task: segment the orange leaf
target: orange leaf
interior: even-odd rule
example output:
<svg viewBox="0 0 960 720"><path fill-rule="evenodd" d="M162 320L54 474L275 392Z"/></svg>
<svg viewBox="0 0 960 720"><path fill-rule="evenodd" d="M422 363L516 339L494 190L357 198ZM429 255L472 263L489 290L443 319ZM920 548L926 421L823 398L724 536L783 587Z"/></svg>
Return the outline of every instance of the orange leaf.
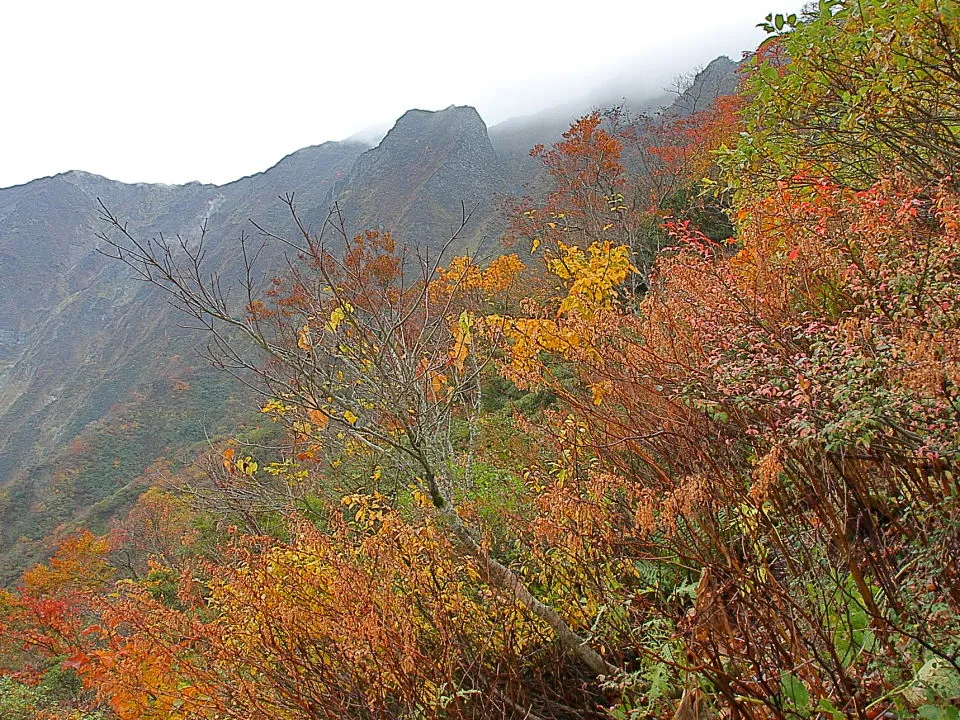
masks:
<svg viewBox="0 0 960 720"><path fill-rule="evenodd" d="M316 428L318 430L323 430L329 422L329 416L321 411L314 409L308 410L308 416L310 420Z"/></svg>

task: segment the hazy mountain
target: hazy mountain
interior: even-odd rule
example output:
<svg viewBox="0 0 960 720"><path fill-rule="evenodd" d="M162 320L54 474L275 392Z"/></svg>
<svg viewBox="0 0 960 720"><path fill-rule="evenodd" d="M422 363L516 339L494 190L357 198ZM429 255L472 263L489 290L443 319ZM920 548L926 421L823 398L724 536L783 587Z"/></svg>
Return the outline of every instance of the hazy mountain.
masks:
<svg viewBox="0 0 960 720"><path fill-rule="evenodd" d="M45 540L56 527L80 521L97 530L131 503L148 482L141 475L158 457L174 458L213 435L234 432L240 419L237 386L226 376L208 368L193 349L203 339L178 325L183 321L153 286L133 279L130 269L98 253L98 198L140 238L181 235L195 242L205 222L208 266L222 273L227 288L240 270L236 244L241 233L257 234L249 219L284 234L295 230L281 196L291 192L306 227L319 231L333 202L341 208L350 230L389 228L402 243L436 250L460 224L462 205L474 213L455 249L474 249L482 240L495 249L505 198L521 193L521 185L536 175L528 150L536 143L551 143L588 106L501 123L489 132L474 108L453 106L438 112L412 110L403 115L374 148L358 138L306 148L284 158L268 170L223 186L126 184L82 172L71 172L0 190L0 585L47 551ZM700 87L732 74L733 62L712 63ZM283 245L267 248L265 264L280 266Z"/></svg>
<svg viewBox="0 0 960 720"><path fill-rule="evenodd" d="M488 132L491 142L502 161L509 180L514 186L523 186L535 181L540 165L539 161L529 155L530 148L539 143L549 145L561 139L563 133L569 128L571 121L598 109L621 107L631 116L664 112L687 114L704 108L715 97L731 93L736 87L739 64L726 57L720 57L698 71L677 78L674 86L651 94L598 94L594 100L582 100L543 110L532 115L513 118L492 126Z"/></svg>
<svg viewBox="0 0 960 720"><path fill-rule="evenodd" d="M539 143L547 146L560 140L572 121L596 109L624 105L630 113L653 111L667 104L673 99L665 92L654 97L641 100L628 101L621 97L612 97L602 103L573 103L544 110L532 115L512 118L491 127L489 133L490 139L497 153L503 160L508 177L513 184L522 186L534 180L540 167L539 160L530 156L530 150Z"/></svg>
<svg viewBox="0 0 960 720"><path fill-rule="evenodd" d="M713 60L709 64L685 79L680 79L680 87L676 88L679 94L668 107L667 112L685 115L706 109L715 98L731 94L736 90L739 80L738 71L740 64L727 57L720 57Z"/></svg>

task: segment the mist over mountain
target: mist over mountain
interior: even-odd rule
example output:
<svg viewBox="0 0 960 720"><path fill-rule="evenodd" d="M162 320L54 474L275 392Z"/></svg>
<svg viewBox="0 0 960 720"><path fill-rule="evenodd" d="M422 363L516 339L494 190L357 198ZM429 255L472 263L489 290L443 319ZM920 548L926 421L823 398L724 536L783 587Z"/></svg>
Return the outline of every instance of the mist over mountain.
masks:
<svg viewBox="0 0 960 720"><path fill-rule="evenodd" d="M131 277L130 269L100 253L100 201L140 239L179 235L195 243L204 224L207 269L220 273L227 288L242 272L236 250L240 233L257 234L250 220L281 234L297 230L281 197L293 193L299 216L310 231L319 232L334 203L342 210L348 231L384 228L412 247L435 252L459 227L464 209L472 214L452 250L495 249L506 201L536 177L537 165L528 155L533 144L554 142L576 117L592 109L587 102L501 123L489 129L473 107L453 106L437 112L407 111L376 144L377 128L343 142L329 142L292 153L267 170L222 186L194 183L184 185L126 184L77 170L0 190L0 584L11 580L21 568L46 553L54 529L78 523L103 531L110 519L125 509L150 482L150 467L161 457L187 456L211 438L236 431L243 418L229 412L241 391L229 377L208 367L195 350L204 338L181 325L185 320L167 304L158 288ZM712 63L679 101L675 111L682 113L696 91L707 93L732 80L735 63L725 58ZM650 111L670 99L662 94L630 101L636 111ZM267 269L283 262L284 248L275 244L267 247L262 261Z"/></svg>

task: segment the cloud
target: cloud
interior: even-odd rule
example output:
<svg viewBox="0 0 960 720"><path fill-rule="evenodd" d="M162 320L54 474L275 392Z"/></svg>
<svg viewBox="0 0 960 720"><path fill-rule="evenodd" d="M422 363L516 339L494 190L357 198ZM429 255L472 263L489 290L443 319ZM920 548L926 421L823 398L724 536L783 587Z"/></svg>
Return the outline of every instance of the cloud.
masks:
<svg viewBox="0 0 960 720"><path fill-rule="evenodd" d="M642 2L611 4L537 0L490 0L481 4L433 0L351 3L331 1L275 3L169 0L159 4L93 0L86 2L11 3L3 8L3 26L14 29L0 46L0 65L6 68L4 131L0 136L0 187L71 169L83 169L120 180L176 183L194 180L222 183L264 169L295 149L390 124L408 108L440 109L452 104L474 104L489 124L607 90L647 92L660 88L674 74L756 45L762 37L753 26L769 11L769 0Z"/></svg>

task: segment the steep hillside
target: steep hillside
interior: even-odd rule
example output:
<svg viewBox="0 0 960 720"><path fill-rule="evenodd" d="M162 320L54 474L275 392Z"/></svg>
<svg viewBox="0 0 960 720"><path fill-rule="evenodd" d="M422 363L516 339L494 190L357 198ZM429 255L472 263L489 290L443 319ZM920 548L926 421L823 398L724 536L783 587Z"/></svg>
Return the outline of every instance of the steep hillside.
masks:
<svg viewBox="0 0 960 720"><path fill-rule="evenodd" d="M98 253L99 199L140 238L180 235L195 243L204 224L207 270L221 273L225 288L234 287L240 268L236 249L240 233L257 234L249 219L281 235L297 231L280 197L293 193L299 215L308 229L318 233L334 202L342 209L349 232L383 227L411 246L435 251L460 226L462 206L473 214L453 249L497 251L505 199L523 193L523 184L536 176L537 163L528 156L532 145L552 142L585 107L503 123L489 132L475 108L452 106L439 112L412 110L403 115L375 148L357 139L309 147L289 155L268 170L223 186L125 184L82 172L71 172L0 190L0 585L47 551L44 541L56 527L82 520L96 530L134 499L147 481L142 474L158 457L184 456L210 436L233 432L242 418L227 410L239 391L229 378L209 369L194 348L203 340L179 325L183 321L149 285L134 280L128 268ZM698 97L732 73L733 62L713 62L697 88ZM262 255L265 272L283 262L286 247L274 242Z"/></svg>
<svg viewBox="0 0 960 720"><path fill-rule="evenodd" d="M239 390L207 366L194 349L200 339L178 325L183 320L164 302L155 289L132 278L129 269L97 252L98 198L142 238L177 234L196 239L202 223L206 223L209 265L229 277L237 268L236 240L251 218L281 226L289 220L278 194L295 191L308 221L322 218L335 181L344 174L365 146L330 143L291 155L266 172L220 187L205 185L127 185L76 171L0 191L0 536L0 582L46 549L36 544L58 526L90 513L97 504L120 508L136 496L126 488L161 454L191 446L210 434L233 429L234 423L223 421L224 409Z"/></svg>
<svg viewBox="0 0 960 720"><path fill-rule="evenodd" d="M309 229L318 232L334 200L345 211L349 230L388 227L412 245L437 247L459 223L461 202L476 211L460 247L495 235L498 204L509 190L482 120L473 108L452 108L439 112L412 111L404 115L376 149L357 142L327 143L295 152L264 172L224 185L127 185L82 172L71 172L0 191L0 582L11 579L22 566L45 554L52 529L81 520L97 528L129 504L150 480L141 477L157 458L182 455L209 436L235 431L240 418L226 410L239 391L229 378L207 367L195 348L204 339L179 326L183 321L153 287L133 279L129 269L98 252L99 199L140 238L179 235L195 243L205 222L208 269L222 274L226 288L238 278L237 240L242 232L255 234L250 218L278 233L290 234L296 229L280 197L293 193L299 215ZM263 254L265 272L283 261L284 246L274 243Z"/></svg>

